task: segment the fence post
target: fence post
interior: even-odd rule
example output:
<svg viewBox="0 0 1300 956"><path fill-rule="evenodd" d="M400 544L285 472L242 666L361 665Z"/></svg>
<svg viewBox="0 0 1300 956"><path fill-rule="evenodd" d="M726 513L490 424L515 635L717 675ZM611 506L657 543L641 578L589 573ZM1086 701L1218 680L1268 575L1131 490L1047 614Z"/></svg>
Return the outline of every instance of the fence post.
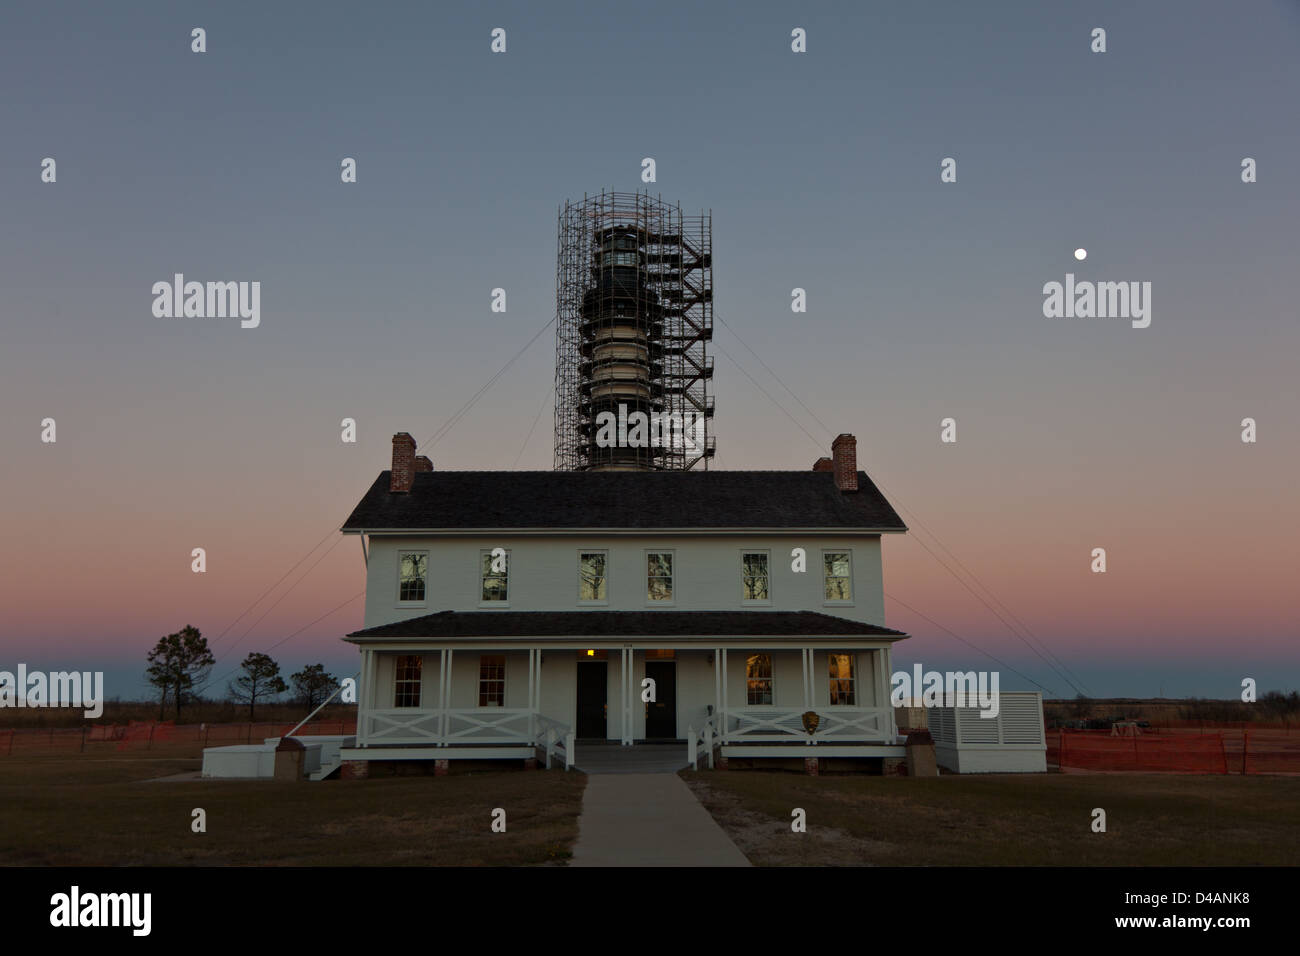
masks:
<svg viewBox="0 0 1300 956"><path fill-rule="evenodd" d="M1249 733L1248 730L1243 731L1243 744L1242 767L1241 772L1243 776L1247 774L1247 766L1248 744Z"/></svg>
<svg viewBox="0 0 1300 956"><path fill-rule="evenodd" d="M147 745L147 750L151 750L154 733L156 727L156 723L151 723L151 727Z"/></svg>

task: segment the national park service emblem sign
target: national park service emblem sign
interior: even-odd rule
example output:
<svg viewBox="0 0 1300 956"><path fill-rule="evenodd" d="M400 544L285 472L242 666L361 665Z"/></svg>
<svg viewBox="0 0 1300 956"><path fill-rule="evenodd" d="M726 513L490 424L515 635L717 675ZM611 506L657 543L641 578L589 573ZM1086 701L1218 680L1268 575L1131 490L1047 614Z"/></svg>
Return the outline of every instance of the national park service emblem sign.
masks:
<svg viewBox="0 0 1300 956"><path fill-rule="evenodd" d="M808 711L802 714L802 723L804 728L810 736L815 734L820 722L820 717L815 711Z"/></svg>

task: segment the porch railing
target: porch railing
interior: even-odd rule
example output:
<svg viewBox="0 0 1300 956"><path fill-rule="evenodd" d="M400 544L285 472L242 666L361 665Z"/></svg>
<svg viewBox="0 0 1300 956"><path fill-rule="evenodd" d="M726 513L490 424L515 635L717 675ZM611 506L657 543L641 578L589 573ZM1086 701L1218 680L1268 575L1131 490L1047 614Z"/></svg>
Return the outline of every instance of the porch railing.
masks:
<svg viewBox="0 0 1300 956"><path fill-rule="evenodd" d="M748 708L727 711L724 738L725 742L794 742L797 738L812 746L820 742L874 741L893 742L889 710L881 708L863 708L835 707L816 710L820 720L815 733L810 735L803 727L803 709L768 708Z"/></svg>
<svg viewBox="0 0 1300 956"><path fill-rule="evenodd" d="M544 749L546 769L551 769L553 757L563 760L566 771L572 768L575 761L575 736L570 727L557 720L538 714L535 718L536 722L534 744Z"/></svg>
<svg viewBox="0 0 1300 956"><path fill-rule="evenodd" d="M361 712L365 744L421 744L441 746L452 744L528 744L534 741L533 725L534 712L527 709L485 708L467 709L437 709L396 708Z"/></svg>
<svg viewBox="0 0 1300 956"><path fill-rule="evenodd" d="M574 764L574 735L569 727L561 722L527 709L479 708L445 709L396 708L362 712L361 721L367 746L423 744L427 746L482 745L510 744L545 748L546 764L550 768L553 757L562 760L567 770Z"/></svg>
<svg viewBox="0 0 1300 956"><path fill-rule="evenodd" d="M698 731L693 727L688 727L687 739L688 745L688 760L692 769L697 770L701 752L707 759L707 765L712 770L715 765L715 747L717 746L714 728L715 715L706 719L702 728Z"/></svg>

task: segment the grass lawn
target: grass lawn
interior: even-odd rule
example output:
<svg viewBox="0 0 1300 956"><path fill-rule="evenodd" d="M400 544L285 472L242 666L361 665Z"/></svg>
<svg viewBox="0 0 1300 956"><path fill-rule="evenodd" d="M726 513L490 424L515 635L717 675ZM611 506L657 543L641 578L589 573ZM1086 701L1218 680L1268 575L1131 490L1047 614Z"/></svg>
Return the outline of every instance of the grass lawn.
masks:
<svg viewBox="0 0 1300 956"><path fill-rule="evenodd" d="M201 760L124 753L116 756L0 757L0 863L8 865L340 865L543 865L568 860L575 839L585 776L571 771L509 771L320 782L218 781L155 782L151 778L198 770ZM206 810L207 833L191 832L192 809ZM506 833L491 832L492 809L506 810Z"/></svg>
<svg viewBox="0 0 1300 956"><path fill-rule="evenodd" d="M1300 778L1255 776L1126 775L1047 774L946 776L925 779L855 776L820 776L749 770L681 773L684 780L755 865L1068 865L1163 866L1294 865L1300 862ZM807 833L791 832L792 809L806 810ZM1105 809L1107 833L1091 832L1092 809Z"/></svg>

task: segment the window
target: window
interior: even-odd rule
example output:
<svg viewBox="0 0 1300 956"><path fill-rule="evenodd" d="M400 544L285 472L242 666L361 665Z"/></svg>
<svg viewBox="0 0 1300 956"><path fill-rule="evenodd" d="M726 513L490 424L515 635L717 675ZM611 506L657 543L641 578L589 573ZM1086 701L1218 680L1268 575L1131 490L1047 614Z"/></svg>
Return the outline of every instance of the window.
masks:
<svg viewBox="0 0 1300 956"><path fill-rule="evenodd" d="M773 692L772 659L769 654L749 655L746 665L747 689L748 705L772 705L774 699Z"/></svg>
<svg viewBox="0 0 1300 956"><path fill-rule="evenodd" d="M489 551L482 551L481 556L481 603L508 602L508 572L509 552L504 552L495 556Z"/></svg>
<svg viewBox="0 0 1300 956"><path fill-rule="evenodd" d="M825 595L826 601L852 601L851 572L850 552L823 552Z"/></svg>
<svg viewBox="0 0 1300 956"><path fill-rule="evenodd" d="M647 600L669 602L673 600L673 552L648 552L647 557Z"/></svg>
<svg viewBox="0 0 1300 956"><path fill-rule="evenodd" d="M399 602L424 602L426 598L428 556L427 552L402 552L399 557Z"/></svg>
<svg viewBox="0 0 1300 956"><path fill-rule="evenodd" d="M505 655L482 655L480 661L479 692L479 707L504 707L505 677Z"/></svg>
<svg viewBox="0 0 1300 956"><path fill-rule="evenodd" d="M769 556L767 552L747 552L742 554L742 601L747 602L769 602Z"/></svg>
<svg viewBox="0 0 1300 956"><path fill-rule="evenodd" d="M847 653L832 653L828 655L829 661L829 704L855 706L854 669L854 655Z"/></svg>
<svg viewBox="0 0 1300 956"><path fill-rule="evenodd" d="M396 667L395 698L394 707L419 707L421 698L422 664L422 656L402 655L397 657Z"/></svg>
<svg viewBox="0 0 1300 956"><path fill-rule="evenodd" d="M607 567L607 552L583 552L579 554L579 592L578 597L580 603L606 603L608 599L606 565Z"/></svg>

